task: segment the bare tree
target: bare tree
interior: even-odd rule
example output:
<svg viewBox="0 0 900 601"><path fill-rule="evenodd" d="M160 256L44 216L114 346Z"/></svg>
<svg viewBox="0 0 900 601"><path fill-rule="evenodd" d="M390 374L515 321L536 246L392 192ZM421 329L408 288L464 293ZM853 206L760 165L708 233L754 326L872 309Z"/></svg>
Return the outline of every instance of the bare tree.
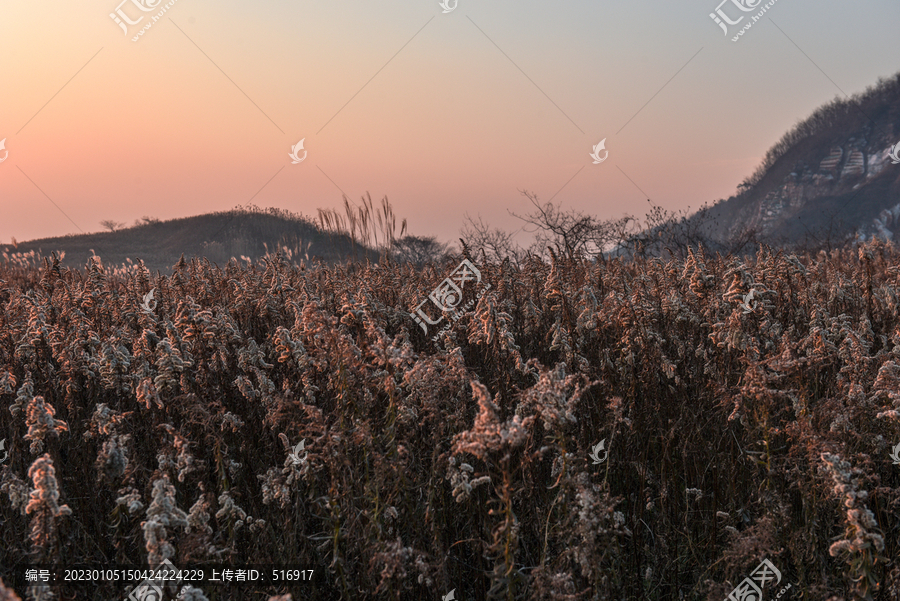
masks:
<svg viewBox="0 0 900 601"><path fill-rule="evenodd" d="M690 248L704 247L708 249L736 253L743 252L758 242L758 229L746 228L736 233L725 231L718 223L713 211L705 205L695 214L689 216L687 211L670 212L648 200L651 208L642 220L630 215L617 219L602 220L578 211L564 211L559 204L548 202L541 204L534 194L522 191L536 209L531 213L523 216L512 214L535 228L535 242L529 250L542 257L548 247L569 258L592 258L603 259L616 256L634 257L665 256L684 258Z"/></svg>
<svg viewBox="0 0 900 601"><path fill-rule="evenodd" d="M395 241L394 246L394 258L399 262L408 262L418 265L423 265L429 263L439 263L448 253L448 244L437 242L436 237L425 237L408 235Z"/></svg>
<svg viewBox="0 0 900 601"><path fill-rule="evenodd" d="M687 211L672 212L653 204L648 198L652 208L646 215L642 224L634 219L635 232L623 237L616 254L621 256L644 257L664 256L682 259L686 257L689 249L696 249L700 247L726 254L738 254L753 248L759 242L759 228L746 226L737 231L732 231L720 225L711 208L706 205L690 216Z"/></svg>
<svg viewBox="0 0 900 601"><path fill-rule="evenodd" d="M534 227L535 239L532 250L542 257L547 246L555 248L557 253L564 254L567 258L602 256L603 252L627 239L630 225L637 220L630 216L615 220L601 220L579 211L563 211L560 205L555 205L549 201L541 205L536 195L527 191L519 191L534 205L535 211L523 216L511 213L515 217Z"/></svg>
<svg viewBox="0 0 900 601"><path fill-rule="evenodd" d="M118 229L127 225L123 222L117 222L113 220L104 220L99 223L104 227L107 228L109 231L114 232Z"/></svg>
<svg viewBox="0 0 900 601"><path fill-rule="evenodd" d="M134 225L135 227L143 225L149 225L159 223L161 222L158 218L146 216L143 216L142 218L135 220Z"/></svg>
<svg viewBox="0 0 900 601"><path fill-rule="evenodd" d="M514 233L506 232L498 228L492 228L479 217L477 221L466 213L464 225L459 232L468 246L477 252L483 252L490 262L499 262L508 257L513 263L519 264L526 252L513 242Z"/></svg>

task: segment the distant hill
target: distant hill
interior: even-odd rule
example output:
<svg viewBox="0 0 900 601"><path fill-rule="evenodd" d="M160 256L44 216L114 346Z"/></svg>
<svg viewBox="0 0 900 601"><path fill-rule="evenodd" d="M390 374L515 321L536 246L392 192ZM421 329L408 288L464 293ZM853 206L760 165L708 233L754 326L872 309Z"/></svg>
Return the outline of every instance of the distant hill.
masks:
<svg viewBox="0 0 900 601"><path fill-rule="evenodd" d="M834 247L856 238L863 240L875 237L891 240L900 233L900 164L894 164L891 157L892 147L900 154L900 73L889 79L881 79L862 93L846 99L837 98L819 108L808 118L799 122L770 149L756 172L739 185L737 194L706 207L689 217L655 226L635 237L629 245L621 245L611 255L631 255L638 240L643 248L653 244L660 253L666 246L683 248L701 242L711 250L727 252L753 252L761 244L786 248L813 249Z"/></svg>
<svg viewBox="0 0 900 601"><path fill-rule="evenodd" d="M900 72L847 99L835 98L792 127L768 152L758 169L736 188L738 193L679 220L663 219L657 207L645 230L606 254L610 256L632 256L638 252L662 255L667 248L684 248L702 243L709 250L723 252L753 252L761 243L786 248L814 249L837 246L855 238L893 240L900 232ZM283 250L297 260L319 260L330 263L350 258L378 261L378 254L341 232L374 231L394 230L396 224L386 196L379 209L365 196L361 207L353 207L345 197L346 220L338 211L320 211L320 223L325 223L326 233L308 218L279 209L239 208L229 211L165 221L147 220L143 224L110 232L42 239L0 246L0 252L17 253L39 252L46 257L53 251L65 252L62 266L82 267L95 252L107 266L118 266L141 259L150 270L168 274L179 258L205 257L223 267L230 259L244 256L256 261L268 251ZM446 250L432 239L407 236L405 251L419 262ZM403 221L400 236L406 231Z"/></svg>
<svg viewBox="0 0 900 601"><path fill-rule="evenodd" d="M244 256L256 261L268 251L290 254L294 262L316 260L331 263L348 258L379 260L376 253L351 240L348 235L325 233L308 218L275 208L263 209L252 207L165 221L146 219L143 224L108 232L39 239L0 246L0 252L11 254L35 251L46 257L53 251L65 252L61 265L65 267L82 268L93 254L100 256L105 267L121 266L129 260L136 264L140 258L150 271L171 274L171 268L183 254L187 260L193 257L205 257L222 267L233 257L239 260Z"/></svg>

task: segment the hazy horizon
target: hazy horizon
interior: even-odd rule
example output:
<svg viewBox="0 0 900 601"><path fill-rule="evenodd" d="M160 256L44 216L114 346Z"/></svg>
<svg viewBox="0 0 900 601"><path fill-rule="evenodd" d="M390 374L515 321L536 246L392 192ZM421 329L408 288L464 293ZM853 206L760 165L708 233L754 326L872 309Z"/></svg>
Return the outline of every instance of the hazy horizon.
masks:
<svg viewBox="0 0 900 601"><path fill-rule="evenodd" d="M560 5L502 1L489 6L461 0L446 14L437 0L409 2L250 5L246 3L178 0L134 43L135 35L166 3L142 0L155 9L143 13L132 0L91 1L52 8L14 0L0 7L0 78L10 84L0 100L0 197L4 213L0 243L102 231L102 219L130 224L145 215L164 220L219 211L250 203L315 216L318 208L340 208L344 192L355 203L368 191L376 201L387 194L398 217L408 219L410 233L454 242L467 212L509 232L523 225L508 212L526 213L530 206L519 189L605 219L647 212L647 197L668 210L691 210L731 195L789 128L833 97L854 94L899 71L892 26L900 21L900 5L886 0L856 4L779 0L735 43L731 38L766 2L747 14L717 0L690 2L690 7L637 3L608 6L581 1ZM709 16L718 7L733 18L746 16L726 34ZM604 138L607 160L595 165L588 154ZM294 165L288 154L302 138L306 159ZM142 22L122 28L110 13Z"/></svg>

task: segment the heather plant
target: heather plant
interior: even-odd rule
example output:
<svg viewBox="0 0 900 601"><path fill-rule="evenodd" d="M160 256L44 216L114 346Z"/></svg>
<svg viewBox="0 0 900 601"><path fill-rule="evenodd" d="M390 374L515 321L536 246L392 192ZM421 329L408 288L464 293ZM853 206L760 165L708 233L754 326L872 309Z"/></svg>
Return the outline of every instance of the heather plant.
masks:
<svg viewBox="0 0 900 601"><path fill-rule="evenodd" d="M25 515L32 515L30 536L33 550L36 557L39 561L48 559L57 552L56 546L57 524L58 518L71 515L72 511L66 504L59 505L59 488L52 459L46 453L32 463L28 471L28 476L32 479L34 488L30 493L30 499L24 510Z"/></svg>
<svg viewBox="0 0 900 601"><path fill-rule="evenodd" d="M14 472L7 466L2 467L2 479L0 479L0 491L4 492L8 497L12 509L16 510L20 510L22 515L26 514L26 508L30 495L30 489L24 481L18 478Z"/></svg>
<svg viewBox="0 0 900 601"><path fill-rule="evenodd" d="M859 474L861 470L851 470L849 463L830 453L823 453L822 458L825 467L835 482L834 493L839 496L846 511L847 528L844 538L832 544L828 551L831 556L844 556L850 565L849 576L856 583L853 591L857 597L868 600L873 599L873 591L879 587L879 577L875 572L876 562L887 560L881 554L884 550L884 537L876 531L877 527L874 515L866 506L865 501L868 497L867 491L859 489L858 478L852 477Z"/></svg>
<svg viewBox="0 0 900 601"><path fill-rule="evenodd" d="M39 453L43 450L44 440L48 434L57 435L68 430L66 422L54 418L55 410L52 405L45 402L43 397L37 395L29 403L26 410L27 415L26 422L29 431L23 436L24 440L30 441L30 451L35 454Z"/></svg>
<svg viewBox="0 0 900 601"><path fill-rule="evenodd" d="M167 476L153 480L152 500L147 510L147 520L141 522L148 558L149 565L154 568L160 565L164 560L172 558L176 550L169 540L169 530L178 527L188 527L187 514L175 505L175 490L168 480Z"/></svg>

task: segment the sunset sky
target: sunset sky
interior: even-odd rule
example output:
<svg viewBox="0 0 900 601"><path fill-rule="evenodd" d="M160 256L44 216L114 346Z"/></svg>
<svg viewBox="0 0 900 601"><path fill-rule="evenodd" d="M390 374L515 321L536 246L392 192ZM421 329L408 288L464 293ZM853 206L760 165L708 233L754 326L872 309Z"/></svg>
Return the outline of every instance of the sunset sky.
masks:
<svg viewBox="0 0 900 601"><path fill-rule="evenodd" d="M692 208L730 196L789 127L835 96L851 95L900 70L900 1L777 0L737 42L730 40L766 3L744 14L729 0L719 8L732 19L747 15L726 34L710 17L720 0L670 2L573 0L564 2L447 0L452 11L445 13L437 0L291 1L178 0L135 42L136 33L166 6L157 0L86 0L58 3L0 0L0 140L6 140L0 155L0 243L103 230L102 219L131 223L144 215L166 220L253 204L315 216L317 208L340 207L342 191L356 202L368 191L376 201L387 194L398 216L408 218L411 233L455 242L466 213L510 231L523 225L509 214L530 209L521 189L603 218L645 214L651 201L671 211ZM608 159L595 165L588 153L605 137ZM302 138L307 157L296 165L287 154ZM117 11L136 23L124 29L109 16Z"/></svg>

